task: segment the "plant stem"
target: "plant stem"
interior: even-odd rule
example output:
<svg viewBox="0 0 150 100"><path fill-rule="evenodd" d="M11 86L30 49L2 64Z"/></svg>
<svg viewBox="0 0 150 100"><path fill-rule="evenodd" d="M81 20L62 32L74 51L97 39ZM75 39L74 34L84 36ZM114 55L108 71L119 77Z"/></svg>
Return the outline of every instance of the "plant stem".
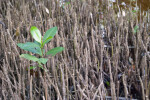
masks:
<svg viewBox="0 0 150 100"><path fill-rule="evenodd" d="M44 69L44 79L45 92L45 99L47 100L47 90L46 79L46 75L45 74L46 74ZM45 68L44 64L43 67L44 68Z"/></svg>
<svg viewBox="0 0 150 100"><path fill-rule="evenodd" d="M47 91L46 78L46 74L44 69L46 68L43 64L44 76L44 81L45 93L45 100L47 100ZM41 47L42 55L42 59L44 57L43 52L43 43Z"/></svg>

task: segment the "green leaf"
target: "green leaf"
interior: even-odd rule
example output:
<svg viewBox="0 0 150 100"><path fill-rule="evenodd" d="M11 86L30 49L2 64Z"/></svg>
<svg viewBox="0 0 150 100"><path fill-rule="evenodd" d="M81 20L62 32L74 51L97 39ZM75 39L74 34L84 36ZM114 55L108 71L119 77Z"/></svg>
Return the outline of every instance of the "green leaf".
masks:
<svg viewBox="0 0 150 100"><path fill-rule="evenodd" d="M42 40L41 42L41 34L38 28L34 26L32 26L30 30L32 36L35 40L41 44Z"/></svg>
<svg viewBox="0 0 150 100"><path fill-rule="evenodd" d="M46 64L46 62L49 60L46 58L39 58L39 60L41 63Z"/></svg>
<svg viewBox="0 0 150 100"><path fill-rule="evenodd" d="M139 27L137 26L135 26L134 29L134 34L138 31Z"/></svg>
<svg viewBox="0 0 150 100"><path fill-rule="evenodd" d="M40 67L42 69L46 72L49 72L44 68L43 67L39 61L38 60L39 65L37 66Z"/></svg>
<svg viewBox="0 0 150 100"><path fill-rule="evenodd" d="M50 28L49 31L48 29L44 35L43 40L44 45L45 44L49 42L55 35L57 31L57 27L52 27L54 28Z"/></svg>
<svg viewBox="0 0 150 100"><path fill-rule="evenodd" d="M42 55L42 52L40 46L35 43L31 42L27 42L25 43L19 43L17 44L19 48L20 47L22 49L26 50L27 51L31 51L29 52L35 53L41 55Z"/></svg>
<svg viewBox="0 0 150 100"><path fill-rule="evenodd" d="M38 45L40 48L41 46L41 44L35 40L34 43Z"/></svg>
<svg viewBox="0 0 150 100"><path fill-rule="evenodd" d="M50 36L43 42L43 45L49 42L49 41L54 37Z"/></svg>
<svg viewBox="0 0 150 100"><path fill-rule="evenodd" d="M43 55L45 55L45 49L43 49Z"/></svg>
<svg viewBox="0 0 150 100"><path fill-rule="evenodd" d="M135 11L137 10L132 10L133 13L137 12Z"/></svg>
<svg viewBox="0 0 150 100"><path fill-rule="evenodd" d="M48 51L46 54L47 55L55 56L56 54L63 51L64 49L64 47L58 47L54 48Z"/></svg>
<svg viewBox="0 0 150 100"><path fill-rule="evenodd" d="M28 54L21 54L20 57L26 58L26 59L34 61L34 62L40 60L36 57Z"/></svg>
<svg viewBox="0 0 150 100"><path fill-rule="evenodd" d="M66 5L71 3L69 2L65 2Z"/></svg>
<svg viewBox="0 0 150 100"><path fill-rule="evenodd" d="M41 67L39 68L44 69L40 61L38 61L38 65L39 63L38 67Z"/></svg>
<svg viewBox="0 0 150 100"><path fill-rule="evenodd" d="M106 82L107 86L110 86L110 84L107 80Z"/></svg>
<svg viewBox="0 0 150 100"><path fill-rule="evenodd" d="M37 67L35 66L30 66L30 69L35 69Z"/></svg>
<svg viewBox="0 0 150 100"><path fill-rule="evenodd" d="M69 2L64 2L66 3L61 6L64 8L66 8L64 7L70 4L70 2Z"/></svg>

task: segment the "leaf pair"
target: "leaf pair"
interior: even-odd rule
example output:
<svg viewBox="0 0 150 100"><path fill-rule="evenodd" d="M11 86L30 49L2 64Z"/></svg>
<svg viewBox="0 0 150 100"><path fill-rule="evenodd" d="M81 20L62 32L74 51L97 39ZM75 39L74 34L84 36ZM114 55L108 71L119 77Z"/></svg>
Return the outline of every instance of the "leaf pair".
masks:
<svg viewBox="0 0 150 100"><path fill-rule="evenodd" d="M45 63L49 60L46 58L38 58L34 56L27 54L21 54L20 57L27 58L25 59L31 60L35 62L37 61L38 62L43 64L47 64Z"/></svg>
<svg viewBox="0 0 150 100"><path fill-rule="evenodd" d="M19 43L17 44L20 48L25 50L28 51L32 52L33 53L40 54L38 55L42 56L42 52L40 46L38 44L31 42L27 42L25 43Z"/></svg>
<svg viewBox="0 0 150 100"><path fill-rule="evenodd" d="M65 49L62 47L58 47L54 48L48 51L46 54L47 55L55 56L56 54L63 51Z"/></svg>
<svg viewBox="0 0 150 100"><path fill-rule="evenodd" d="M43 45L43 46L51 40L55 35L57 31L57 27L54 27L46 31L45 35L44 33L43 41L42 42L42 37L40 32L38 28L34 26L32 26L30 30L32 37L38 42Z"/></svg>
<svg viewBox="0 0 150 100"><path fill-rule="evenodd" d="M24 43L19 43L17 44L20 48L25 50L28 51L32 52L33 53L40 54L38 55L42 56L42 51L40 47L40 46L35 43L31 42L28 42ZM58 47L54 48L48 51L46 54L47 55L55 56L56 54L63 51L65 49L62 47ZM44 48L43 51L44 53Z"/></svg>
<svg viewBox="0 0 150 100"><path fill-rule="evenodd" d="M27 58L25 59L31 60L35 62L38 62L39 65L38 66L46 71L47 70L43 68L42 65L43 64L47 64L45 63L49 60L46 58L38 58L34 56L27 54L21 54L20 57ZM30 69L35 69L37 67L35 66L30 66ZM41 63L42 63L42 64L41 64Z"/></svg>

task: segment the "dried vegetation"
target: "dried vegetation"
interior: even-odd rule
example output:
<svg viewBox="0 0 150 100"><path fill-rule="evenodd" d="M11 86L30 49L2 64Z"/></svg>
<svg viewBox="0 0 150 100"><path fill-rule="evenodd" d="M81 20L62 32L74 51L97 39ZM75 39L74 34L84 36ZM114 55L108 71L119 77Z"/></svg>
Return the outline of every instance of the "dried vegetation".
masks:
<svg viewBox="0 0 150 100"><path fill-rule="evenodd" d="M150 99L150 38L149 40L150 26L148 20L150 16L148 11L147 16L139 18L130 11L125 9L126 15L118 17L115 11L109 6L109 2L107 0L103 0L104 2L100 2L101 0L72 0L72 2L64 7L60 7L60 3L55 0L0 0L0 22L1 20L0 29L0 73L0 99L5 100L45 100L45 93L47 96L48 100L102 100L106 98L115 100L120 99L117 97L123 97L122 99L132 98L146 100ZM28 67L34 63L19 57L19 54L27 52L17 47L16 43L22 42L33 41L29 32L30 27L34 25L37 26L43 33L48 29L54 26L58 26L58 32L54 39L46 46L46 50L58 46L66 47L62 54L59 54L54 57L50 57L50 59L46 66L49 71L46 73L46 83L43 79L43 72L39 69L29 71ZM139 27L136 33L134 33L134 28L137 24ZM47 87L47 91L45 91L44 87Z"/></svg>

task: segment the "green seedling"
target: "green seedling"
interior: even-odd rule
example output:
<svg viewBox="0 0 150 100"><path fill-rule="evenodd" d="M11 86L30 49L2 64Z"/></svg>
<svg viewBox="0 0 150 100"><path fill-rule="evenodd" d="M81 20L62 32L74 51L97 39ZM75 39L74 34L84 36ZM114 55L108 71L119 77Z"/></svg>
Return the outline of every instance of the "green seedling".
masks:
<svg viewBox="0 0 150 100"><path fill-rule="evenodd" d="M139 29L139 26L135 26L134 29L133 33L135 34L135 32L136 34Z"/></svg>
<svg viewBox="0 0 150 100"><path fill-rule="evenodd" d="M136 10L132 10L133 14L134 13L138 12Z"/></svg>
<svg viewBox="0 0 150 100"><path fill-rule="evenodd" d="M107 80L106 82L107 86L110 86L110 84Z"/></svg>
<svg viewBox="0 0 150 100"><path fill-rule="evenodd" d="M30 60L34 62L37 62L38 66L30 66L30 69L35 69L36 67L40 67L40 68L45 70L46 71L45 67L44 69L43 67L44 63L45 65L48 60L48 58L46 58L46 56L51 55L51 56L55 56L58 53L63 51L65 49L62 47L58 47L51 49L47 52L45 53L44 45L45 45L50 42L50 40L54 37L57 32L57 27L54 27L46 31L46 32L43 37L42 39L41 33L37 27L33 26L32 26L30 30L31 34L35 41L33 42L20 43L16 44L19 45L17 46L24 50L28 51L32 53L37 54L40 56L39 58L35 56L28 54L21 54L20 57L22 57L26 59Z"/></svg>
<svg viewBox="0 0 150 100"><path fill-rule="evenodd" d="M64 8L71 3L69 2L64 2L62 6Z"/></svg>

